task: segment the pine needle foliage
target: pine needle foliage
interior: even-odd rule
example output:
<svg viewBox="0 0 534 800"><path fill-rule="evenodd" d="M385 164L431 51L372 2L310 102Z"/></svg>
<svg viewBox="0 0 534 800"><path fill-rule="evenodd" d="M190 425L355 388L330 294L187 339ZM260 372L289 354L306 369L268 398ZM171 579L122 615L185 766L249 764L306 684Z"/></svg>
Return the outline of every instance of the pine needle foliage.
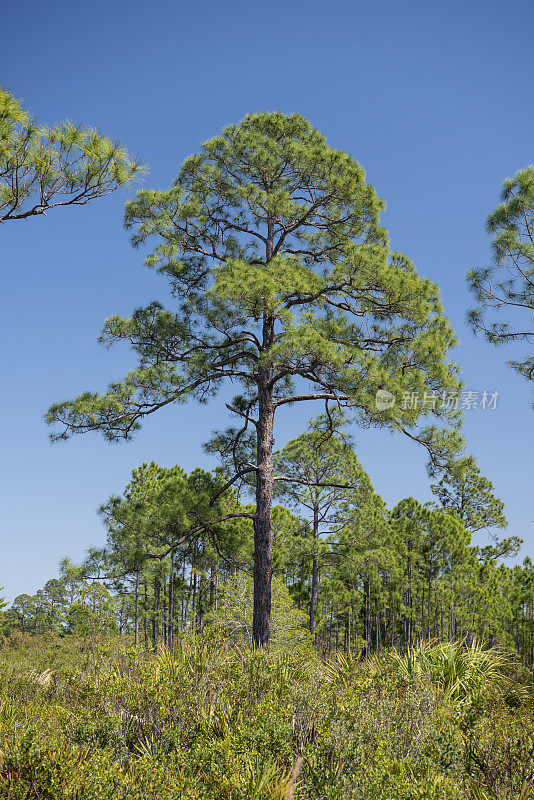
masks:
<svg viewBox="0 0 534 800"><path fill-rule="evenodd" d="M0 223L45 214L53 207L71 205L83 205L96 198L105 196L129 182L143 171L139 160L131 160L126 151L119 143L100 134L94 129L68 122L50 128L34 120L14 96L0 87Z"/></svg>
<svg viewBox="0 0 534 800"><path fill-rule="evenodd" d="M534 165L531 164L505 180L502 186L500 202L487 219L487 231L492 237L493 265L483 268L470 270L467 274L467 281L477 303L476 307L469 312L468 318L475 332L481 332L490 343L497 345L522 341L531 344L534 340L533 316L534 304ZM522 360L509 362L514 369L529 380L534 380L534 355L528 355ZM518 320L514 324L504 316L508 311Z"/></svg>

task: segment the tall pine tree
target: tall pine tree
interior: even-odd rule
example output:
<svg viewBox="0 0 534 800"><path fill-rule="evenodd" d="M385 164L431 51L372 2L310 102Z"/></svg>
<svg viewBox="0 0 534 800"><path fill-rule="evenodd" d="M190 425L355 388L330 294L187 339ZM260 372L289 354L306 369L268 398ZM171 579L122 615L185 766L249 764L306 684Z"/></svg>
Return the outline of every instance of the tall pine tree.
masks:
<svg viewBox="0 0 534 800"><path fill-rule="evenodd" d="M436 461L459 437L432 423L441 421L457 424L456 414L446 405L395 404L383 411L374 403L377 390L386 387L398 400L406 393L457 390L456 368L446 360L455 338L442 309L437 286L419 277L408 257L391 251L378 215L385 206L365 179L364 169L347 154L328 146L324 137L300 115L276 113L252 114L203 145L200 153L186 159L173 186L164 192L143 190L126 208L126 225L134 230L133 245L156 242L146 262L169 280L177 308L168 312L158 302L136 310L131 318L113 317L106 322L102 338L105 343L127 340L138 356L139 365L102 395L89 392L51 407L46 418L62 427L54 438L66 438L76 432L99 430L111 441L132 436L143 418L165 406L195 398L205 403L225 383L240 384L241 392L227 408L241 420L241 427L231 430L230 446L237 449L242 436L253 430L256 442L256 460L229 477L228 487L248 473L254 477L256 501L254 516L254 644L267 646L270 634L274 425L277 411L291 404L314 401L345 407L357 423L396 429L421 442Z"/></svg>

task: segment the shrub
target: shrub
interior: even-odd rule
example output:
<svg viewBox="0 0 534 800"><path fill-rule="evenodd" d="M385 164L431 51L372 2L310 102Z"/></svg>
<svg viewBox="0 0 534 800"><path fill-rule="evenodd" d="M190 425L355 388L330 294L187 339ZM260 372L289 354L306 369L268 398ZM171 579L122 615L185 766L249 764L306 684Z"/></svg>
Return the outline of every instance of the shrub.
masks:
<svg viewBox="0 0 534 800"><path fill-rule="evenodd" d="M279 628L280 640L268 651L255 651L214 621L200 634L188 633L173 650L153 655L127 645L117 637L98 644L98 651L88 653L83 642L25 639L0 653L0 796L15 800L38 798L61 800L269 800L293 797L303 800L458 800L504 800L528 796L534 771L534 714L528 701L514 709L503 702L510 687L505 658L489 661L495 654L480 647L421 645L405 658L390 653L364 660L340 654L324 665L310 647L283 643L284 627ZM53 668L54 679L43 686L36 679L47 668ZM486 699L476 706L481 691Z"/></svg>

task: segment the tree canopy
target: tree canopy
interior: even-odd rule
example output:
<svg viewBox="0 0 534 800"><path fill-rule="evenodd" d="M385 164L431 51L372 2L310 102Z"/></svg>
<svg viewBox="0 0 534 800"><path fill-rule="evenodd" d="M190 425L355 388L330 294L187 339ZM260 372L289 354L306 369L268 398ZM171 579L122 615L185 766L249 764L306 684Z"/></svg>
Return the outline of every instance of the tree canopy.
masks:
<svg viewBox="0 0 534 800"><path fill-rule="evenodd" d="M437 484L433 484L431 488L433 493L438 497L443 508L454 513L461 521L467 530L474 532L494 527L505 528L507 523L504 513L504 503L493 494L493 483L482 474L473 456L466 456L459 459L451 465Z"/></svg>

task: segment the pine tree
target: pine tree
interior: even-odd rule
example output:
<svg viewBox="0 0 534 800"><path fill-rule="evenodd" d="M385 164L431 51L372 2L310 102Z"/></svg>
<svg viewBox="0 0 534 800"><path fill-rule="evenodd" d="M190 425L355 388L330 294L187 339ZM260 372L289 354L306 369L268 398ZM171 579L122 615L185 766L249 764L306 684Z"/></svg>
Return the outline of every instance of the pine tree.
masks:
<svg viewBox="0 0 534 800"><path fill-rule="evenodd" d="M275 467L278 474L273 479L279 483L279 492L295 507L302 507L311 515L312 535L312 568L309 613L309 627L311 634L315 635L318 602L321 535L332 534L336 526L342 526L344 519L343 510L349 505L361 505L372 490L370 479L361 466L348 440L335 431L327 430L328 419L321 419L316 421L311 430L288 442L284 448L275 454Z"/></svg>
<svg viewBox="0 0 534 800"><path fill-rule="evenodd" d="M35 597L24 593L15 597L12 605L9 611L17 626L24 631L31 631L35 632L36 628L36 622L37 610Z"/></svg>
<svg viewBox="0 0 534 800"><path fill-rule="evenodd" d="M227 530L226 521L235 519L229 506L236 507L235 497L228 493L209 505L221 481L205 471L196 468L189 476L181 467L164 468L151 461L133 469L132 477L122 496L111 496L99 510L107 528L110 569L107 575L108 579L127 579L134 583L134 621L135 643L138 645L141 583L148 580L152 586L152 614L154 646L157 650L157 631L162 620L161 607L167 608L167 619L163 621L164 638L171 647L174 636L174 590L176 582L175 558L182 548L193 545L195 554L211 550L207 543L216 539L215 546L223 551L231 545L232 535ZM238 523L242 523L242 516L237 516ZM165 586L168 594L162 597Z"/></svg>
<svg viewBox="0 0 534 800"><path fill-rule="evenodd" d="M405 560L403 602L403 608L406 646L411 647L418 631L420 636L427 635L430 639L430 623L432 592L434 583L440 571L450 570L459 554L463 556L470 541L469 533L455 515L426 507L413 498L406 498L397 504L391 514L392 524L396 533L398 554ZM420 624L417 619L418 606L420 610ZM424 623L425 613L427 618L426 631Z"/></svg>
<svg viewBox="0 0 534 800"><path fill-rule="evenodd" d="M397 556L387 509L383 500L377 493L364 490L354 505L348 504L343 523L327 540L329 551L322 557L330 571L326 582L330 590L330 606L335 609L336 627L339 620L344 618L345 626L344 644L347 651L362 644L369 653L373 646L373 617L375 624L375 643L379 637L376 622L379 610L373 615L373 603L377 606L385 603L384 593L391 591L395 578Z"/></svg>
<svg viewBox="0 0 534 800"><path fill-rule="evenodd" d="M61 580L65 587L67 595L67 602L71 606L79 596L79 593L83 583L84 577L82 566L75 565L69 557L65 557L59 561L59 572Z"/></svg>
<svg viewBox="0 0 534 800"><path fill-rule="evenodd" d="M272 562L273 450L276 412L291 404L314 401L345 407L357 422L402 431L425 446L433 460L439 459L459 438L455 427L449 434L431 422L457 423L457 414L439 403L431 407L398 403L385 410L378 409L374 397L384 386L399 400L405 393L457 390L456 368L445 360L455 339L443 312L436 285L418 276L412 263L401 253L391 252L378 216L384 205L366 180L363 169L348 155L327 145L325 138L301 116L276 113L252 114L203 145L201 153L187 158L172 188L163 192L144 190L126 208L126 221L136 246L155 239L155 248L145 262L168 278L177 302L177 311L167 311L157 302L135 311L131 318L113 317L106 322L102 338L107 344L126 339L137 353L139 365L102 395L87 393L50 407L46 420L62 425L55 438L65 439L72 433L99 430L111 441L132 436L143 418L165 406L195 398L204 403L226 382L239 383L242 391L227 408L241 420L241 427L226 432L230 451L238 451L242 437L252 430L256 443L256 460L229 476L228 487L248 474L254 475L256 507L253 515L255 540L253 637L256 645L269 644Z"/></svg>
<svg viewBox="0 0 534 800"><path fill-rule="evenodd" d="M140 162L130 160L125 150L117 143L99 134L93 129L77 126L69 122L50 128L37 123L11 94L0 87L0 223L45 214L53 207L72 205L83 205L96 198L105 196L127 183L142 170Z"/></svg>
<svg viewBox="0 0 534 800"><path fill-rule="evenodd" d="M494 255L494 264L487 268L470 270L467 275L468 284L478 304L476 308L469 312L469 319L474 330L482 332L490 343L498 345L514 341L525 341L531 344L534 340L534 328L532 324L534 305L534 166L530 164L503 183L500 203L487 219L487 231L493 236L492 247ZM524 360L509 362L512 367L529 380L534 380L534 355L527 355ZM518 321L514 326L500 315L507 311L518 315Z"/></svg>
<svg viewBox="0 0 534 800"><path fill-rule="evenodd" d="M4 612L4 608L8 605L6 601L4 595L0 594L0 634L2 634L7 626L6 618ZM3 586L0 586L0 593L3 591Z"/></svg>
<svg viewBox="0 0 534 800"><path fill-rule="evenodd" d="M482 474L473 456L468 456L457 460L446 470L441 480L436 484L431 485L431 490L438 498L443 508L454 513L460 519L467 530L475 532L492 528L504 528L508 525L504 513L504 503L493 494L493 483Z"/></svg>

